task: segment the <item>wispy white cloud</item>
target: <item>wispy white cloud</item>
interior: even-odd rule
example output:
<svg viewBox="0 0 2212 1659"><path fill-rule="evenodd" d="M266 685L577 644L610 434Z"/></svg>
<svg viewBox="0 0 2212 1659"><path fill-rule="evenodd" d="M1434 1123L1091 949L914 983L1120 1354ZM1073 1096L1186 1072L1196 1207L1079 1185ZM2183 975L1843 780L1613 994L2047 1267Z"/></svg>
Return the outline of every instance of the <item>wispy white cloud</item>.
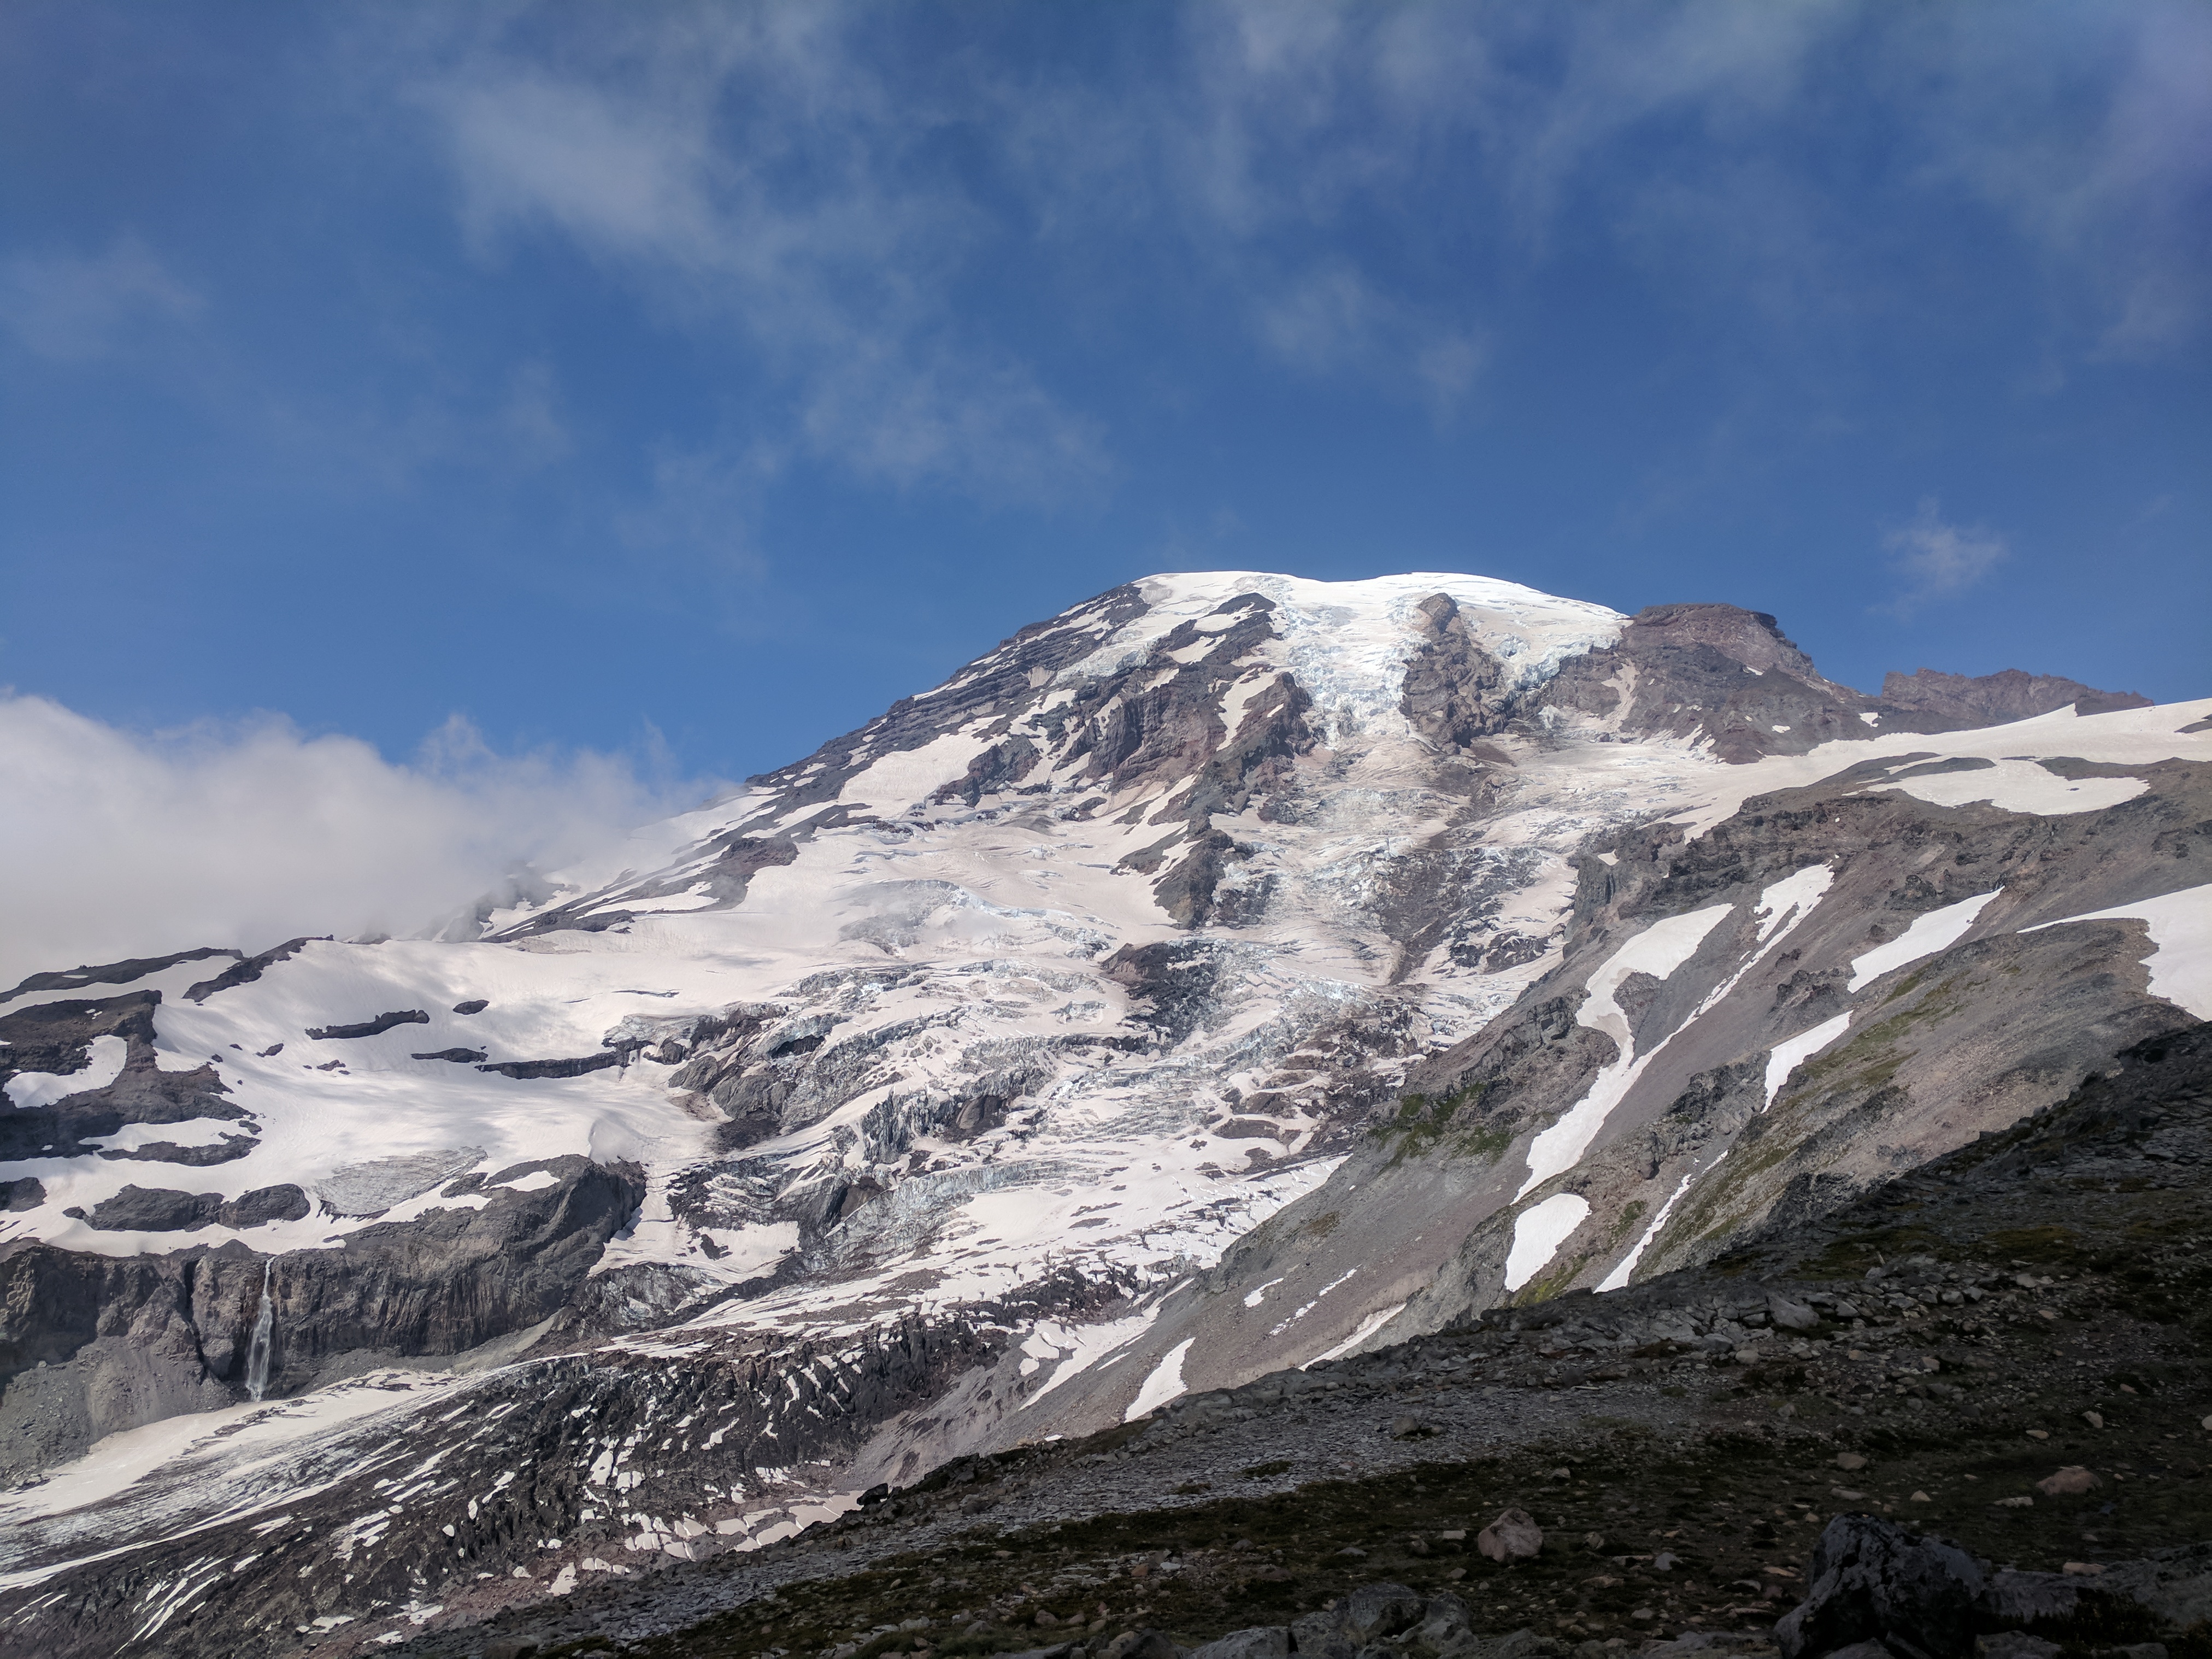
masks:
<svg viewBox="0 0 2212 1659"><path fill-rule="evenodd" d="M28 349L52 361L82 361L105 357L122 349L143 328L173 325L191 319L202 307L199 295L173 276L137 238L123 234L100 254L87 256L64 251L24 252L0 260L0 323Z"/></svg>
<svg viewBox="0 0 2212 1659"><path fill-rule="evenodd" d="M2032 27L1990 29L1987 13L1966 6L1921 11L1890 40L1886 76L1905 119L1917 183L1931 190L1951 190L1999 216L2047 276L2055 314L2084 320L2093 357L2156 357L2202 329L2212 299L2212 10L2191 0L2145 0L2126 7L2042 7L2028 14Z"/></svg>
<svg viewBox="0 0 2212 1659"><path fill-rule="evenodd" d="M1492 272L1540 272L1571 242L1585 251L1607 240L1679 291L1749 302L1773 326L1908 303L1921 249L1884 230L1937 213L2009 241L2045 280L2052 327L2065 354L2157 356L2202 327L2212 278L2212 9L2183 0L2118 8L1959 6L1879 15L1843 0L1769 7L1709 0L1632 8L1341 7L1243 0L1188 12L1187 66L1122 118L1142 138L1102 154L1145 157L1213 267L1253 297L1258 339L1303 368L1322 321L1338 367L1417 374L1424 353L1405 348L1407 331L1489 332L1484 280L1440 280L1434 258L1457 240ZM1881 142L1863 143L1835 125L1844 87L1858 117L1881 122ZM1054 154L1065 165L1100 123L1092 118ZM1402 319L1398 333L1351 323L1387 315Z"/></svg>
<svg viewBox="0 0 2212 1659"><path fill-rule="evenodd" d="M796 437L806 452L896 487L943 483L989 500L1055 501L1089 489L1110 466L1101 428L1051 392L1017 353L962 315L957 285L988 223L953 179L915 159L937 124L897 100L844 33L851 20L829 7L817 13L674 10L615 33L586 69L499 40L482 43L422 88L417 99L439 123L471 243L488 259L518 236L552 232L641 289L671 325L740 340L786 404L779 437Z"/></svg>
<svg viewBox="0 0 2212 1659"><path fill-rule="evenodd" d="M1881 542L1903 583L1899 592L1882 609L1903 620L1933 601L1957 594L1971 588L2008 555L2006 538L1983 525L1962 526L1944 520L1938 499L1923 498L1911 520L1886 533Z"/></svg>
<svg viewBox="0 0 2212 1659"><path fill-rule="evenodd" d="M0 975L1 987L30 972L211 945L254 949L301 933L410 933L434 925L528 866L551 870L610 844L632 826L695 805L709 786L645 779L628 757L586 752L496 755L459 719L433 734L410 764L392 764L359 739L306 736L278 718L150 736L124 731L39 696L0 696Z"/></svg>
<svg viewBox="0 0 2212 1659"><path fill-rule="evenodd" d="M564 416L558 386L551 365L539 357L518 365L511 376L507 397L495 422L517 462L526 466L544 466L566 458L574 449L574 442Z"/></svg>
<svg viewBox="0 0 2212 1659"><path fill-rule="evenodd" d="M1830 337L1814 323L1924 314L1931 306L1929 215L2016 257L2045 291L2051 385L2085 356L2157 356L2202 325L2212 238L2212 13L2188 0L2107 9L1973 5L1885 14L1841 0L1766 6L1698 0L1626 8L1385 7L1234 0L1132 19L1100 58L1057 58L985 24L945 49L927 18L825 1L817 5L575 11L527 5L454 16L383 71L446 167L467 244L493 264L547 245L576 252L642 298L653 320L728 361L737 416L721 416L727 470L824 461L869 483L1036 504L1087 497L1115 476L1113 438L1079 367L1009 322L993 283L1022 271L1036 310L1103 343L1135 319L1206 330L1227 316L1263 359L1303 375L1357 380L1449 415L1511 345L1510 307L1571 259L1629 262L1662 305L1732 308L1767 367Z"/></svg>

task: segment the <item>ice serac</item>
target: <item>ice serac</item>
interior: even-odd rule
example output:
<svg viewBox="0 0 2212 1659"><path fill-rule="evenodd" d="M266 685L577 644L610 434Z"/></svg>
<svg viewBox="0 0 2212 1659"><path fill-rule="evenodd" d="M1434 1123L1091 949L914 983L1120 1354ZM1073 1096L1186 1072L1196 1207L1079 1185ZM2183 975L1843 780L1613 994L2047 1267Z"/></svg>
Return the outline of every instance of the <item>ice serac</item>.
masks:
<svg viewBox="0 0 2212 1659"><path fill-rule="evenodd" d="M52 1477L0 1504L2 1628L53 1653L102 1652L156 1618L178 1654L224 1651L246 1611L374 1639L435 1601L439 1572L530 1595L605 1562L754 1546L961 1452L1118 1423L1162 1401L1382 1344L1495 1305L1698 1262L2052 1101L2118 1049L2191 1023L2203 972L2185 895L2200 889L2212 704L2141 708L2047 680L1860 693L1825 679L1771 617L1715 604L1619 613L1479 576L1419 574L1349 584L1214 572L1130 583L1030 629L808 757L417 940L302 939L40 975L1 999L0 1463ZM194 1469L255 1471L212 1512ZM74 1491L104 1516L100 1559L60 1496ZM421 1494L393 1515L376 1484L422 1467ZM194 1564L222 1558L220 1606Z"/></svg>

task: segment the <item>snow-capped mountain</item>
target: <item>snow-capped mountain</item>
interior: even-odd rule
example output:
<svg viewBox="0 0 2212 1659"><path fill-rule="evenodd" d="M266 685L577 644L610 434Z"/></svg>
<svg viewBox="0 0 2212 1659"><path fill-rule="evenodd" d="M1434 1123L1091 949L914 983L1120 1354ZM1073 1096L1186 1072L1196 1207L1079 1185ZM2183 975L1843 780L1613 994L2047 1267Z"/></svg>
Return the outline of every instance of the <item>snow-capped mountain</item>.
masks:
<svg viewBox="0 0 2212 1659"><path fill-rule="evenodd" d="M305 941L40 975L0 1000L8 1212L0 1218L0 1464L52 1478L7 1500L9 1632L46 1650L282 1651L304 1632L377 1635L665 1552L756 1546L957 1450L1097 1428L1177 1396L1429 1330L1503 1302L1620 1284L1713 1255L2056 1101L2119 1048L2212 1015L2212 701L2159 707L2050 677L1893 675L1878 698L1826 681L1765 616L1708 604L1620 614L1470 575L1420 574L1346 584L1213 572L1148 579L1071 609L820 750L435 940ZM190 1637L216 1583L243 1613Z"/></svg>

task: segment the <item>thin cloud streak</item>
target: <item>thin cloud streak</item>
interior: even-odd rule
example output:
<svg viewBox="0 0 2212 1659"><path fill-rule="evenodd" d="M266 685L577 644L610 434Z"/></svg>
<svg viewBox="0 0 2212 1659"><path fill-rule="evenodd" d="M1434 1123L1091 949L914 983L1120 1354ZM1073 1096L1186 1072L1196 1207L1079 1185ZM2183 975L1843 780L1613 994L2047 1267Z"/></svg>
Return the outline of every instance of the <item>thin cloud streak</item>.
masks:
<svg viewBox="0 0 2212 1659"><path fill-rule="evenodd" d="M897 106L875 68L850 52L825 12L806 26L774 10L760 14L678 13L666 23L619 31L592 71L532 61L499 43L480 46L416 95L441 126L468 240L480 258L495 262L514 239L553 231L634 283L676 328L742 339L787 400L776 445L763 441L754 463L795 432L809 453L896 488L944 483L985 501L1053 501L1089 490L1112 466L1099 426L1054 396L1016 352L962 324L953 289L988 222L957 187L914 159L933 125Z"/></svg>
<svg viewBox="0 0 2212 1659"><path fill-rule="evenodd" d="M1904 586L1890 605L1880 608L1904 622L1933 601L1957 595L1973 586L2008 555L2007 539L1983 525L1960 526L1943 520L1939 500L1931 497L1922 500L1912 520L1884 535L1882 545L1892 556L1893 566L1904 579Z"/></svg>
<svg viewBox="0 0 2212 1659"><path fill-rule="evenodd" d="M65 252L25 253L0 261L0 324L36 356L56 361L83 362L114 356L139 330L187 321L201 309L201 296L171 274L138 238L119 234L104 252L88 257Z"/></svg>

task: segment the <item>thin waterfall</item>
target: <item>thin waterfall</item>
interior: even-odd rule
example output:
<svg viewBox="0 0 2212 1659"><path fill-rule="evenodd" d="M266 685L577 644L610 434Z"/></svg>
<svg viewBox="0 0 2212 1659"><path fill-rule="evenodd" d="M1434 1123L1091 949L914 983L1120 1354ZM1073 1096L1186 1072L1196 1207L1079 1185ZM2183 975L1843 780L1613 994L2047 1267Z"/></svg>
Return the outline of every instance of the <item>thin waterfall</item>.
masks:
<svg viewBox="0 0 2212 1659"><path fill-rule="evenodd" d="M273 1257L264 1261L264 1273L260 1308L251 1337L247 1358L246 1387L252 1401L261 1401L267 1385L273 1338L274 1314L273 1289Z"/></svg>

